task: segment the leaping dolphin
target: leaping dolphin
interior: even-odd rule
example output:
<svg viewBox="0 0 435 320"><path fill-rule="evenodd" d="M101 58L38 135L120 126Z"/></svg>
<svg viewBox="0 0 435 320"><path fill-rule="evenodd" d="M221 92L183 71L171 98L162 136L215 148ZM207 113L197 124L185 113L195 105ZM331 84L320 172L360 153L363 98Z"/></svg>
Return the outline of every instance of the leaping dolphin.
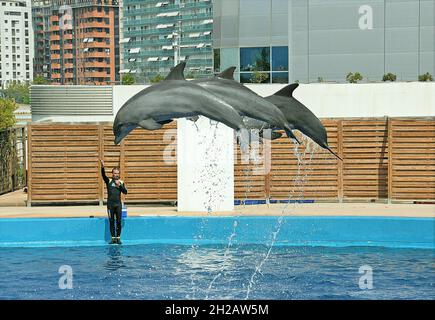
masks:
<svg viewBox="0 0 435 320"><path fill-rule="evenodd" d="M230 67L222 73L215 77L193 80L192 82L208 90L232 106L242 116L254 119L261 121L265 126L261 128L273 128L284 130L289 138L292 138L299 142L292 132L294 128L287 120L281 110L271 102L267 101L257 94L243 85L233 79L232 75L234 71L235 67ZM249 129L249 122L244 122L245 127Z"/></svg>
<svg viewBox="0 0 435 320"><path fill-rule="evenodd" d="M299 85L298 83L294 83L285 87L274 94L265 98L265 99L278 107L284 114L287 120L298 130L310 138L321 147L327 150L336 157L342 161L342 159L335 153L331 149L328 145L327 138L327 133L325 128L319 119L304 105L295 98L293 96L293 92Z"/></svg>
<svg viewBox="0 0 435 320"><path fill-rule="evenodd" d="M327 140L327 133L325 128L319 119L304 105L295 98L293 96L293 92L299 85L297 82L286 86L274 94L264 98L267 101L272 103L282 111L286 119L293 127L309 137L321 147L327 150L339 159L342 160L339 156L332 151L328 145ZM265 129L271 127L259 120L247 117L243 117L243 122L247 128ZM218 76L229 80L234 79L233 76L235 67L229 67ZM279 138L281 135L277 132L272 132L272 140ZM260 137L267 138L262 136L260 131Z"/></svg>
<svg viewBox="0 0 435 320"><path fill-rule="evenodd" d="M245 129L242 118L236 110L226 102L205 89L189 81L185 80L183 73L186 63L181 61L168 75L165 80L157 84L151 86L141 91L128 100L121 108L116 115L113 126L113 131L115 138L115 144L119 144L130 132L138 126L148 130L154 130L159 129L165 124L171 122L173 118L194 117L201 115L222 123L236 130Z"/></svg>

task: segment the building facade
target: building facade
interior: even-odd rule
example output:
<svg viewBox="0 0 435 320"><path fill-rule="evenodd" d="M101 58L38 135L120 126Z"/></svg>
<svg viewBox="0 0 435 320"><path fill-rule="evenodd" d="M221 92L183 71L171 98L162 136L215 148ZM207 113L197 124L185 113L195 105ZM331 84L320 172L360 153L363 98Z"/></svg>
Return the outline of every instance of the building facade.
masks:
<svg viewBox="0 0 435 320"><path fill-rule="evenodd" d="M419 76L428 72L435 77L435 0L246 0L213 0L214 19L213 42L215 50L215 71L234 65L238 67L236 77L242 82L286 83L295 81L306 82L345 82L348 72L359 72L363 77L362 81L373 82L381 81L386 72L397 75L397 81L417 81Z"/></svg>
<svg viewBox="0 0 435 320"><path fill-rule="evenodd" d="M119 81L119 5L117 0L53 0L35 2L34 9L34 27L38 36L36 46L35 58L36 64L35 71L42 75L55 84L77 84L104 85L113 84Z"/></svg>
<svg viewBox="0 0 435 320"><path fill-rule="evenodd" d="M122 0L122 7L121 32L122 36L121 43L122 67L121 74L134 74L138 83L147 83L151 81L158 75L165 76L175 64L181 61L186 61L186 77L203 77L213 73L213 60L212 37L213 22L212 1L205 0Z"/></svg>
<svg viewBox="0 0 435 320"><path fill-rule="evenodd" d="M30 82L33 78L33 48L34 50L31 14L31 0L0 0L0 87L4 87L13 82Z"/></svg>

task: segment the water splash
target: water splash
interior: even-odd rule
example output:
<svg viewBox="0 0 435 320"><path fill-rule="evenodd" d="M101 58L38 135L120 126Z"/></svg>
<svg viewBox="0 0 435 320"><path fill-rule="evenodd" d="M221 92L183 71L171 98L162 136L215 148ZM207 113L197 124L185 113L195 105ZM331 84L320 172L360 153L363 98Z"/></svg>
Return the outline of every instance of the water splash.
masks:
<svg viewBox="0 0 435 320"><path fill-rule="evenodd" d="M304 186L307 180L308 174L308 170L305 170L305 174L301 175L302 168L311 168L309 165L311 164L313 156L316 150L317 145L312 143L311 139L305 136L303 136L302 144L306 145L302 154L299 150L300 145L294 142L294 154L297 160L297 173L293 180L293 187L298 186L299 191L299 196L294 198L303 199ZM293 189L289 194L287 201L278 218L276 227L274 232L272 232L272 237L270 245L265 256L256 267L254 272L250 278L245 298L247 301L255 284L255 278L258 274L262 274L262 270L263 266L267 261L275 244L284 221L284 215L292 213L288 209L291 202L292 194L296 191ZM307 151L310 155L308 162L304 161ZM297 201L293 201L293 211L294 211Z"/></svg>
<svg viewBox="0 0 435 320"><path fill-rule="evenodd" d="M233 241L232 243L233 240L236 236L236 230L238 223L236 219L233 223L233 231L229 238L228 239L228 243L225 251L224 254L222 267L220 269L218 274L213 278L208 287L206 293L205 300L209 299L209 294L214 284L218 278L222 275L228 264L229 257L231 246L232 248Z"/></svg>

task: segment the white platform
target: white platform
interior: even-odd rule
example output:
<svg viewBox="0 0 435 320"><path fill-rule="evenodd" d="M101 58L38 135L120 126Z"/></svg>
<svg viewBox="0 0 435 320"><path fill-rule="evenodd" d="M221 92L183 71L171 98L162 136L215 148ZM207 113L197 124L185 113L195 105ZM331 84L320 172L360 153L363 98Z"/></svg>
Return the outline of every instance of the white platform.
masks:
<svg viewBox="0 0 435 320"><path fill-rule="evenodd" d="M201 117L196 123L182 118L177 120L177 152L178 190L178 211L199 211L203 212L226 211L232 211L234 208L234 130L221 123L214 122L205 117Z"/></svg>

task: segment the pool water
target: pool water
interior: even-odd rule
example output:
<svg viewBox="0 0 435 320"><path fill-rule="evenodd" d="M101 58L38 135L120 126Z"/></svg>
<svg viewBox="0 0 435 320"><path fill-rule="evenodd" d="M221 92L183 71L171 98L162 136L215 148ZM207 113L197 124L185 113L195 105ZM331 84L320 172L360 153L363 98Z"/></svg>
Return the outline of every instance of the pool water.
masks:
<svg viewBox="0 0 435 320"><path fill-rule="evenodd" d="M269 247L255 245L219 246L148 245L136 245L81 247L25 248L0 248L0 269L2 273L0 280L0 299L247 299L435 299L435 268L434 251L429 249L396 249L377 247L303 247L281 246L274 247L265 261ZM66 284L58 270L64 265L70 266L72 271L72 289L59 289L59 282ZM361 266L369 266L372 271L372 289L360 289L361 277L370 275L358 273Z"/></svg>

